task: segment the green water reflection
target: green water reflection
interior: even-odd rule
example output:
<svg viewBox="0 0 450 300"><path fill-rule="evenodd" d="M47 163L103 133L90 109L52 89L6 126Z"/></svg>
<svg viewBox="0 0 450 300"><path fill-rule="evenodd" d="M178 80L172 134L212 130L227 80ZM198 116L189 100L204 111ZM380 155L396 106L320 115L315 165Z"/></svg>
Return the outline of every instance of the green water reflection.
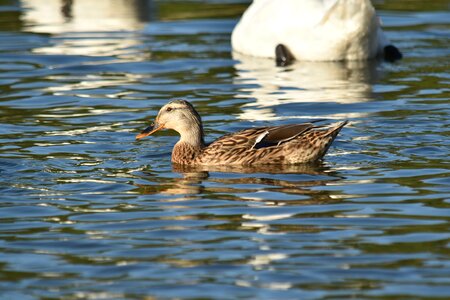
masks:
<svg viewBox="0 0 450 300"><path fill-rule="evenodd" d="M298 62L286 68L277 68L272 61L231 54L230 31L250 1L106 1L0 0L0 298L5 299L239 299L415 299L448 298L449 190L448 44L449 24L448 1L374 1L389 36L406 56L396 64L377 62L320 63ZM156 115L159 108L171 97L187 97L202 115L208 139L251 126L283 124L313 119L350 120L323 162L312 166L260 167L250 168L228 167L191 168L170 165L170 152L178 137L172 132L163 132L139 143L134 140L135 134Z"/></svg>

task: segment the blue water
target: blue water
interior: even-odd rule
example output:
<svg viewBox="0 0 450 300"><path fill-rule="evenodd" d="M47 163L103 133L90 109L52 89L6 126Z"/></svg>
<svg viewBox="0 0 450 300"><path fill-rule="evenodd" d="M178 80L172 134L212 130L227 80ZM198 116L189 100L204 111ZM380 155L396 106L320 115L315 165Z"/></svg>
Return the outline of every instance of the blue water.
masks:
<svg viewBox="0 0 450 300"><path fill-rule="evenodd" d="M450 15L447 1L374 1L388 34L405 55L401 62L297 63L288 67L275 67L273 61L231 54L230 33L249 1L94 1L0 1L0 299L379 299L425 299L450 297L449 230L450 209L449 68ZM229 132L260 125L277 125L314 119L349 120L323 162L315 166L185 169L171 167L170 152L178 136L166 131L136 143L134 136L152 121L160 107L175 96L189 99L203 116L208 141Z"/></svg>

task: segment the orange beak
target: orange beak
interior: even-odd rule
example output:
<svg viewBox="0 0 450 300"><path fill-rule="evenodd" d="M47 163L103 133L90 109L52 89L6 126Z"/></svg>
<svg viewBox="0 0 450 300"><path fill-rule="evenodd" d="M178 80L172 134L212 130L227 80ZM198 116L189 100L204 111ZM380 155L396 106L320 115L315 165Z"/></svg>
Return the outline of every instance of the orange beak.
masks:
<svg viewBox="0 0 450 300"><path fill-rule="evenodd" d="M145 129L139 134L136 136L136 140L139 140L156 132L164 128L164 125L155 124L154 126L150 126Z"/></svg>

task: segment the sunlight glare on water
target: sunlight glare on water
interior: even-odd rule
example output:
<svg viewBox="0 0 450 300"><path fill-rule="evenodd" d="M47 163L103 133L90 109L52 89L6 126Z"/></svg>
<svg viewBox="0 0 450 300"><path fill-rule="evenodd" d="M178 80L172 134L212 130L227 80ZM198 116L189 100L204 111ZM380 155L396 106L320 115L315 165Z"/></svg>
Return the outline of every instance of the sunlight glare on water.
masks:
<svg viewBox="0 0 450 300"><path fill-rule="evenodd" d="M0 299L166 299L177 298L238 299L412 299L449 298L449 201L450 197L449 156L449 14L447 1L373 1L389 37L403 51L404 59L396 63L368 62L295 63L287 67L276 67L272 60L252 58L230 52L230 33L250 1L240 1L56 0L3 0L0 5ZM176 96L192 101L202 116L208 141L224 134L253 126L278 125L324 118L330 122L349 120L321 164L278 167L179 167L170 165L170 152L179 137L167 130L136 143L134 136L152 121L160 107Z"/></svg>

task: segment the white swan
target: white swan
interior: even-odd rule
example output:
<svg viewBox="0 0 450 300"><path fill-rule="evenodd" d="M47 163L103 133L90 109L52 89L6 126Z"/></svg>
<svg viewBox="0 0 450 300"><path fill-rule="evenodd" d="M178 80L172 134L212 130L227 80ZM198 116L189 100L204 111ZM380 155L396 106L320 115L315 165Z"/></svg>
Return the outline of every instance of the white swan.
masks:
<svg viewBox="0 0 450 300"><path fill-rule="evenodd" d="M391 45L382 30L374 8L369 0L254 0L245 12L233 31L231 39L233 50L243 54L260 57L275 57L279 63L292 59L314 61L364 60L380 56L391 61L401 58L401 53L395 46Z"/></svg>

